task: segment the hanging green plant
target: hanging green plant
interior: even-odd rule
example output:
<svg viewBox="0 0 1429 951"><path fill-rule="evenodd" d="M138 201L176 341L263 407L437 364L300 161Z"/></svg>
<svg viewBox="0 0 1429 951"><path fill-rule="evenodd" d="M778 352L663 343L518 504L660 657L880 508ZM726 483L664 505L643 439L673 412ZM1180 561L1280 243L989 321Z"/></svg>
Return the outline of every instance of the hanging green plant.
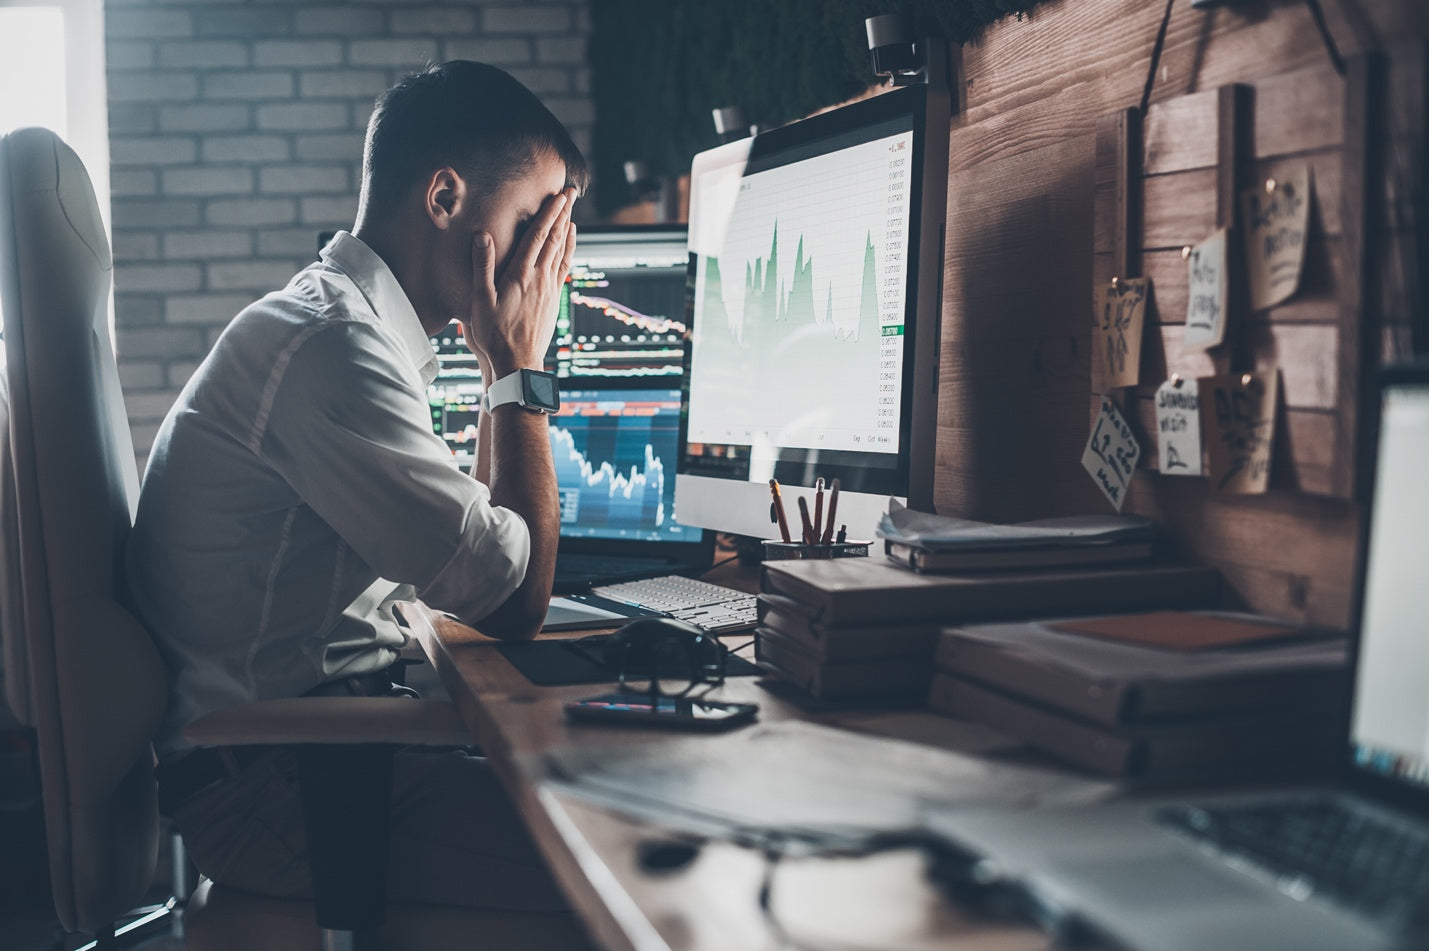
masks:
<svg viewBox="0 0 1429 951"><path fill-rule="evenodd" d="M897 11L908 15L917 35L942 36L956 42L967 42L989 23L1008 15L1020 16L1041 0L591 0L592 28L589 53L596 118L591 155L598 183L597 198L603 214L631 200L621 169L626 160L644 160L655 175L683 175L695 153L718 143L711 120L713 108L741 106L750 122L765 126L782 124L856 95L873 82L863 24L866 17Z"/></svg>

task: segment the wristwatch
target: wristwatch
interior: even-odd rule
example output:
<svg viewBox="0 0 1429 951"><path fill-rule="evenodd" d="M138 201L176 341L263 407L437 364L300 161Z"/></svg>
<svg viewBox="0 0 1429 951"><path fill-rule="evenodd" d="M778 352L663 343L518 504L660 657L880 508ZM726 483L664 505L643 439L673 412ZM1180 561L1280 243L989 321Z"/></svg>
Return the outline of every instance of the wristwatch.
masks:
<svg viewBox="0 0 1429 951"><path fill-rule="evenodd" d="M528 410L549 414L557 412L561 405L557 377L551 373L524 368L491 383L486 389L482 399L482 409L488 413L496 407L508 403L516 403Z"/></svg>

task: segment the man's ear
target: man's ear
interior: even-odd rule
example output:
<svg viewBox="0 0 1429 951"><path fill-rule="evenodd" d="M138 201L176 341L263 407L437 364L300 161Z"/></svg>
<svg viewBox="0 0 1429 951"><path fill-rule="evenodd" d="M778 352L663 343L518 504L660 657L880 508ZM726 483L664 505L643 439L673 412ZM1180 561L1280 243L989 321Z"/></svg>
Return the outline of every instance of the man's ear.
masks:
<svg viewBox="0 0 1429 951"><path fill-rule="evenodd" d="M434 172L429 179L424 195L424 211L435 226L442 231L450 229L456 217L461 214L464 204L470 199L470 192L463 178L451 167L444 167Z"/></svg>

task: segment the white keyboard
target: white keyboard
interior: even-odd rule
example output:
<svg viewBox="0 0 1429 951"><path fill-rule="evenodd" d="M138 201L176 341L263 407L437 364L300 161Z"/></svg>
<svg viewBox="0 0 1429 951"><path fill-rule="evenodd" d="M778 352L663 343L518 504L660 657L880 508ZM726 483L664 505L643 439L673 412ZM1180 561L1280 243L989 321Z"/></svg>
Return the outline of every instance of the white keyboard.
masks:
<svg viewBox="0 0 1429 951"><path fill-rule="evenodd" d="M600 597L660 612L695 625L713 634L731 633L753 628L757 621L756 599L754 595L706 582L677 575L671 575L616 584L592 587L591 593Z"/></svg>

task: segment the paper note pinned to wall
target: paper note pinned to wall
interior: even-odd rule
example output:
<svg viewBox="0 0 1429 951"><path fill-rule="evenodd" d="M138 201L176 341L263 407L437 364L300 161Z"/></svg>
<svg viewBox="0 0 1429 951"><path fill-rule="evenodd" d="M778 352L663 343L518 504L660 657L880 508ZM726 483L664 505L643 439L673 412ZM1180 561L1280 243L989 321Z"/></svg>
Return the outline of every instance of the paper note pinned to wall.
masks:
<svg viewBox="0 0 1429 951"><path fill-rule="evenodd" d="M1082 458L1082 465L1118 512L1123 506L1127 489L1139 459L1141 449L1129 425L1114 402L1104 399Z"/></svg>
<svg viewBox="0 0 1429 951"><path fill-rule="evenodd" d="M1202 378L1199 382L1202 407L1202 423L1205 436L1211 485L1214 490L1227 493L1256 494L1268 491L1279 384L1278 368L1241 375L1230 375Z"/></svg>
<svg viewBox="0 0 1429 951"><path fill-rule="evenodd" d="M1189 250L1187 257L1189 276L1188 304L1183 349L1206 349L1223 343L1226 327L1228 299L1228 285L1227 230L1221 228L1204 241Z"/></svg>
<svg viewBox="0 0 1429 951"><path fill-rule="evenodd" d="M1269 179L1241 193L1251 308L1258 311L1282 302L1294 294L1300 283L1308 234L1311 193L1311 176L1309 164L1300 162L1287 174L1275 179Z"/></svg>
<svg viewBox="0 0 1429 951"><path fill-rule="evenodd" d="M1155 393L1155 411L1158 445L1158 462L1160 472L1165 475L1198 476L1202 474L1202 444L1197 380L1176 377L1162 383Z"/></svg>
<svg viewBox="0 0 1429 951"><path fill-rule="evenodd" d="M1104 393L1120 387L1133 386L1138 383L1142 332L1144 324L1146 304L1151 282L1147 277L1117 280L1097 287L1093 331L1092 382L1093 392Z"/></svg>

